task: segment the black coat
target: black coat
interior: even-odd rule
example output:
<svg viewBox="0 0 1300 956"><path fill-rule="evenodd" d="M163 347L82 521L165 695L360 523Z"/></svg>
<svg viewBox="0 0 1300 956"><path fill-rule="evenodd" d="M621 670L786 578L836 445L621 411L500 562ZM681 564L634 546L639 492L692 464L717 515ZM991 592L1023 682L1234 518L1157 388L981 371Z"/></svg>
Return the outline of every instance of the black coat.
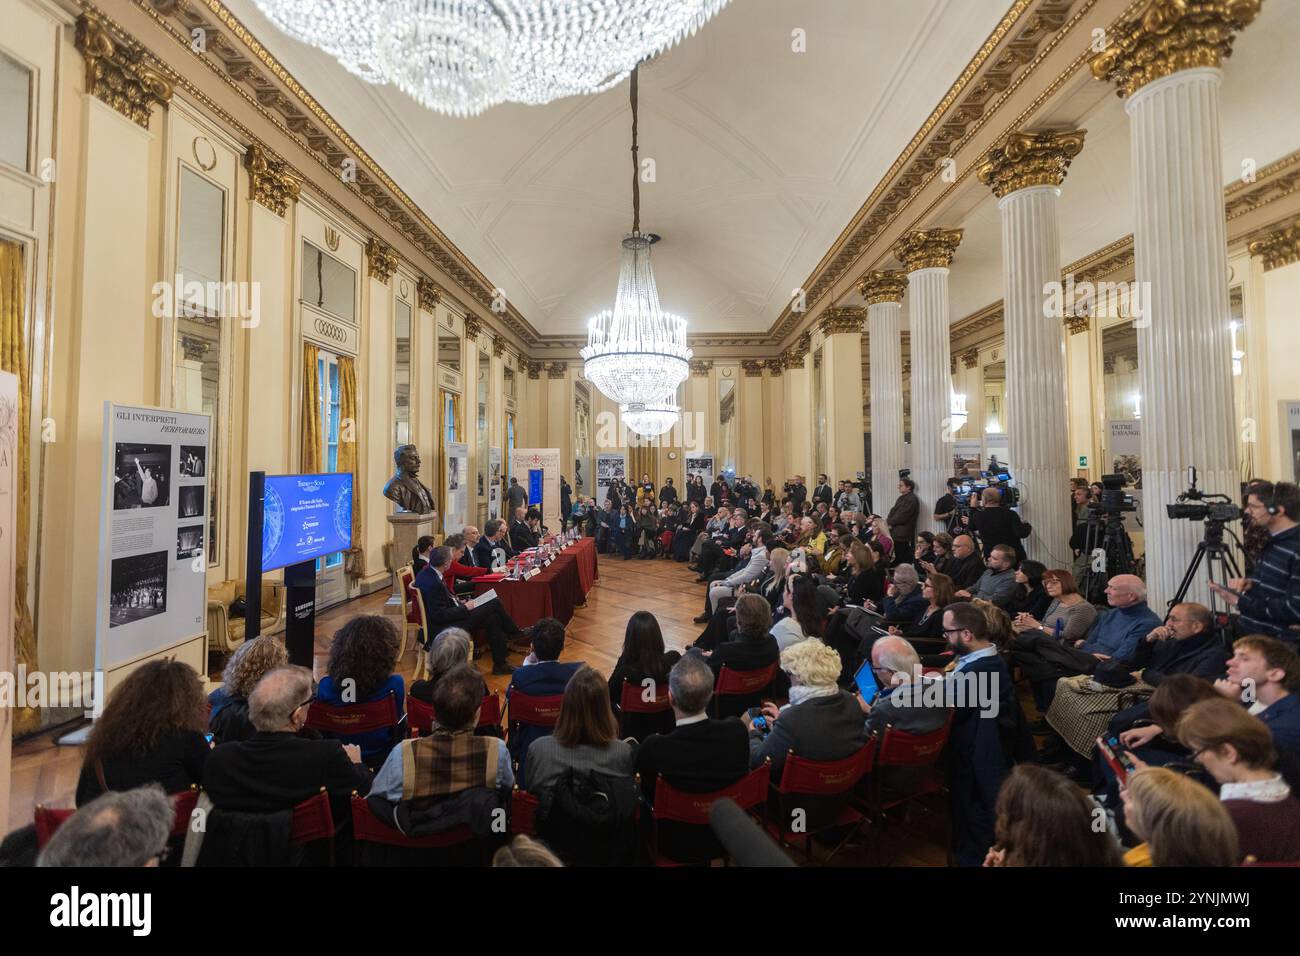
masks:
<svg viewBox="0 0 1300 956"><path fill-rule="evenodd" d="M973 510L970 516L970 528L978 534L984 557L988 558L994 546L1000 544L1014 548L1018 561L1025 559L1025 552L1021 540L1030 534L1030 527L1022 521L1017 513L1007 508L1000 506Z"/></svg>
<svg viewBox="0 0 1300 956"><path fill-rule="evenodd" d="M1131 670L1141 669L1144 682L1156 687L1167 677L1178 674L1190 674L1212 682L1224 676L1227 661L1230 655L1217 631L1212 630L1183 640L1171 639L1149 642L1143 640L1138 643L1135 666Z"/></svg>
<svg viewBox="0 0 1300 956"><path fill-rule="evenodd" d="M769 756L772 761L772 781L779 781L788 753L792 751L798 756L817 761L835 761L849 757L864 744L866 736L863 711L853 695L843 691L830 696L816 697L785 709L772 724L772 730L764 740L751 735L750 766L755 769Z"/></svg>
<svg viewBox="0 0 1300 956"><path fill-rule="evenodd" d="M103 775L108 789L114 791L128 790L151 783L159 783L168 794L183 792L201 781L211 750L202 733L186 731L164 736L154 748L144 755L113 755L102 761ZM83 762L76 790L75 804L80 807L103 793L105 789L99 782L96 769L89 762Z"/></svg>
<svg viewBox="0 0 1300 956"><path fill-rule="evenodd" d="M517 519L512 519L509 526L509 537L513 551L521 551L536 547L538 543L538 536L531 530L526 521L521 521Z"/></svg>
<svg viewBox="0 0 1300 956"><path fill-rule="evenodd" d="M364 766L351 762L338 739L310 740L288 733L257 732L249 741L226 744L213 750L204 769L202 785L216 808L254 813L267 813L291 808L326 788L336 815L344 811L352 790L367 793L372 777Z"/></svg>

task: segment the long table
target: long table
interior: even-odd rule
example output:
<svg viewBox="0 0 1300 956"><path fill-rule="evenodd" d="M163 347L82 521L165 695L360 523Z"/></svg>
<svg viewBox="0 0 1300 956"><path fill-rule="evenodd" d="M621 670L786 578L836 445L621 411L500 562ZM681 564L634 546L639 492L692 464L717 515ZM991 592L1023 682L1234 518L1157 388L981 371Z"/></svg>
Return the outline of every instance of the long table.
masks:
<svg viewBox="0 0 1300 956"><path fill-rule="evenodd" d="M544 617L553 617L567 624L576 608L584 605L586 595L598 580L598 561L594 538L580 538L553 559L550 565L528 580L473 580L475 594L481 594L493 588L507 611L519 626L527 627Z"/></svg>

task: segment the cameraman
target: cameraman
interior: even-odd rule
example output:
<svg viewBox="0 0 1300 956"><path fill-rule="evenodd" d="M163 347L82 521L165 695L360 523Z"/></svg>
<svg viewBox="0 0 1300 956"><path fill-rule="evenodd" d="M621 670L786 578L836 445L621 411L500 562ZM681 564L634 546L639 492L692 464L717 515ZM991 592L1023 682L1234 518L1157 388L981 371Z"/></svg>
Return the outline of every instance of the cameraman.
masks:
<svg viewBox="0 0 1300 956"><path fill-rule="evenodd" d="M962 517L962 524L973 530L980 539L984 556L988 557L996 545L1004 545L1014 550L1017 564L1026 556L1021 540L1031 533L1031 527L1022 521L1017 513L1001 506L1002 493L996 488L986 488L979 497L981 506L977 507L975 498L972 494L972 512Z"/></svg>
<svg viewBox="0 0 1300 956"><path fill-rule="evenodd" d="M1296 529L1300 516L1300 489L1295 484L1283 482L1273 483L1264 482L1251 486L1246 501L1246 512L1251 522L1266 528L1270 536L1256 563L1251 577L1231 580L1226 588L1212 580L1209 584L1211 589L1239 611L1241 632L1263 634L1281 639L1294 649L1300 641L1300 532Z"/></svg>
<svg viewBox="0 0 1300 956"><path fill-rule="evenodd" d="M934 521L941 523L946 531L951 532L956 522L957 503L956 496L961 485L961 478L953 477L947 480L947 492L938 499L934 507L933 516Z"/></svg>

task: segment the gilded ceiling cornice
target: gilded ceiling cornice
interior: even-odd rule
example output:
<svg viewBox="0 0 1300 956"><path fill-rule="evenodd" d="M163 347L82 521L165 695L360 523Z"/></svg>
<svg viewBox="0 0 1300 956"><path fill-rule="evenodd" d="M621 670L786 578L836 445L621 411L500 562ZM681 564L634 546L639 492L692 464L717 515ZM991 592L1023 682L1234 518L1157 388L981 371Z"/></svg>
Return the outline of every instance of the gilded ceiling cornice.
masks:
<svg viewBox="0 0 1300 956"><path fill-rule="evenodd" d="M492 309L495 287L368 154L262 45L220 0L130 0L191 54L196 56L262 115L311 154L331 176L337 179L344 159L356 160L355 181L343 184L405 237L484 308ZM528 346L536 343L540 335L511 304L505 312L494 312L498 320ZM192 44L194 29L205 30L206 49L195 50ZM179 81L208 105L214 105L192 85L183 79ZM93 4L79 0L86 9L94 10Z"/></svg>
<svg viewBox="0 0 1300 956"><path fill-rule="evenodd" d="M1023 189L1042 186L1058 187L1062 185L1071 162L1082 151L1086 130L1060 131L1043 130L1039 131L1013 131L991 149L976 171L979 182L990 187L998 199Z"/></svg>
<svg viewBox="0 0 1300 956"><path fill-rule="evenodd" d="M75 44L85 60L85 81L86 91L142 127L148 129L153 105L167 106L174 92L171 79L151 64L143 47L123 32L112 31L105 20L95 13L85 12L76 21Z"/></svg>
<svg viewBox="0 0 1300 956"><path fill-rule="evenodd" d="M907 290L909 281L905 272L898 270L872 270L857 281L857 289L868 305L891 303L899 304Z"/></svg>
<svg viewBox="0 0 1300 956"><path fill-rule="evenodd" d="M1235 34L1255 20L1261 8L1261 0L1149 0L1144 6L1122 22L1109 36L1106 48L1090 60L1092 74L1098 79L1116 83L1118 95L1127 99L1149 83L1188 69L1219 67L1224 59L1231 56Z"/></svg>
<svg viewBox="0 0 1300 956"><path fill-rule="evenodd" d="M255 142L247 147L244 157L244 164L249 174L252 199L282 217L286 214L289 203L298 201L301 184L289 171L286 163L271 156L262 144Z"/></svg>
<svg viewBox="0 0 1300 956"><path fill-rule="evenodd" d="M1251 255L1262 257L1265 271L1269 271L1300 261L1300 219L1294 219L1275 228L1248 243L1248 250Z"/></svg>

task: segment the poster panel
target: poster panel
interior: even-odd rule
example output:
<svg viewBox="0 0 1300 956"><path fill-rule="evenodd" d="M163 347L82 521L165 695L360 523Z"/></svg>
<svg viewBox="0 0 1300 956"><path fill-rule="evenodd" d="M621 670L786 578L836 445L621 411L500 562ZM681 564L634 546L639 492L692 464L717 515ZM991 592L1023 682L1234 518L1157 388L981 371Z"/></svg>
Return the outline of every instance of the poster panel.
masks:
<svg viewBox="0 0 1300 956"><path fill-rule="evenodd" d="M540 504L543 525L552 531L557 531L561 528L559 482L561 462L560 451L554 448L539 448L535 449L516 449L514 453L514 466L518 473L517 477L529 493L529 508L540 505L537 494L540 490Z"/></svg>
<svg viewBox="0 0 1300 956"><path fill-rule="evenodd" d="M596 496L597 506L603 508L609 487L616 478L626 480L627 464L626 454L621 453L598 453L596 460Z"/></svg>
<svg viewBox="0 0 1300 956"><path fill-rule="evenodd" d="M1300 483L1300 401L1281 401L1280 417L1283 424L1282 459L1282 474L1291 473L1293 481Z"/></svg>
<svg viewBox="0 0 1300 956"><path fill-rule="evenodd" d="M706 489L710 488L715 478L715 456L710 453L686 454L684 464L687 484L690 484L694 476L698 474L703 480Z"/></svg>
<svg viewBox="0 0 1300 956"><path fill-rule="evenodd" d="M489 519L500 518L501 506L502 482L502 451L500 447L490 447L489 452L489 474L488 513Z"/></svg>
<svg viewBox="0 0 1300 956"><path fill-rule="evenodd" d="M211 423L209 415L105 403L96 641L96 668L103 671L162 652L204 632L206 612L206 562L209 497L207 483L207 464Z"/></svg>
<svg viewBox="0 0 1300 956"><path fill-rule="evenodd" d="M1108 474L1125 474L1131 490L1140 490L1142 486L1141 453L1141 420L1110 420L1108 449L1110 460Z"/></svg>
<svg viewBox="0 0 1300 956"><path fill-rule="evenodd" d="M444 530L447 535L461 532L468 520L468 485L470 481L468 447L467 443L448 443L445 447L446 474L444 478L444 493L443 498L446 503L444 514Z"/></svg>

